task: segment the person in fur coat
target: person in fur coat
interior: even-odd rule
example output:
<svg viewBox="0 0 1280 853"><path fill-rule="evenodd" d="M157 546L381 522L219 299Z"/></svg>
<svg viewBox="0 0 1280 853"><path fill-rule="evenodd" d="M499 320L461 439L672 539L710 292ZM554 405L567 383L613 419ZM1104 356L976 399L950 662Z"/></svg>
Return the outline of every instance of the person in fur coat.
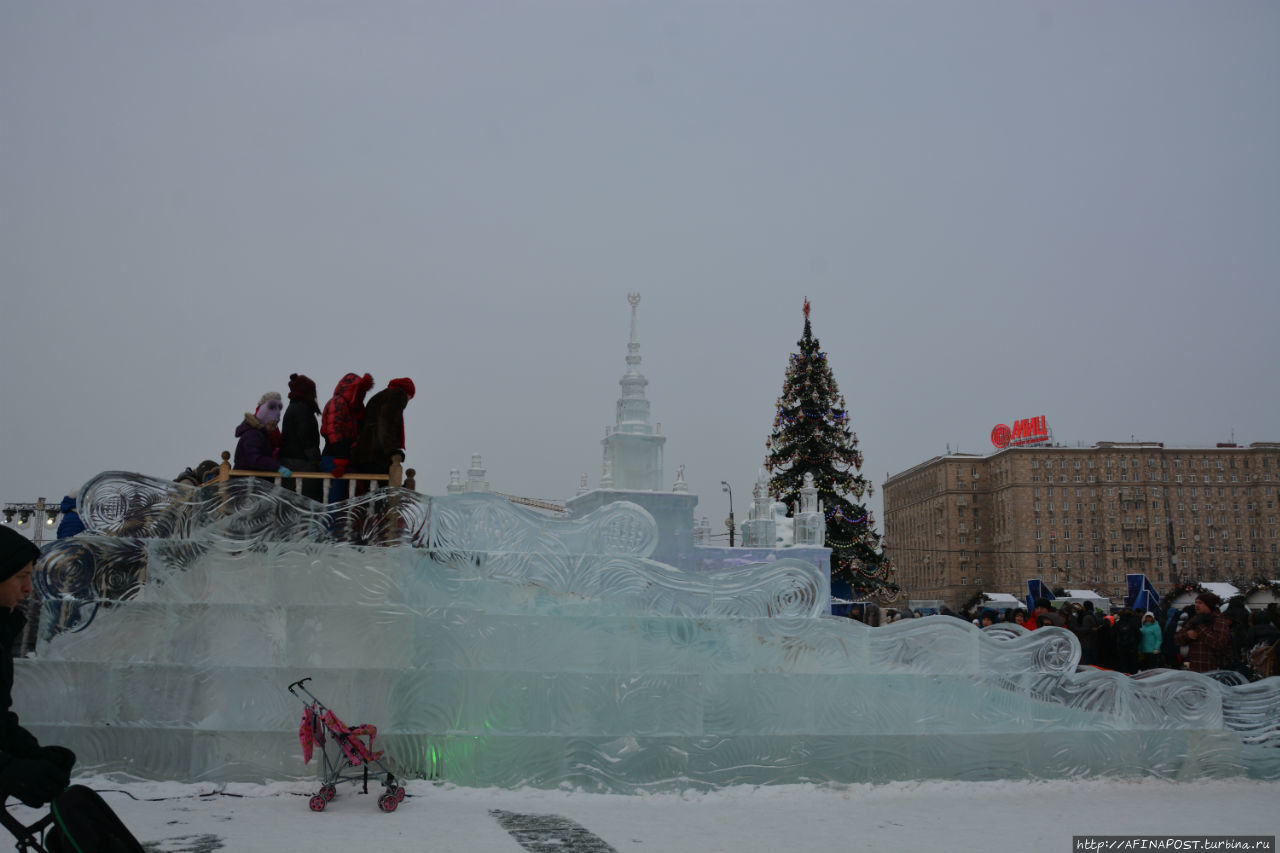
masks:
<svg viewBox="0 0 1280 853"><path fill-rule="evenodd" d="M352 469L365 473L386 473L392 463L392 455L398 451L403 452L405 444L403 414L408 402L415 395L415 386L411 379L399 378L391 381L386 389L379 392L369 400L352 456Z"/></svg>

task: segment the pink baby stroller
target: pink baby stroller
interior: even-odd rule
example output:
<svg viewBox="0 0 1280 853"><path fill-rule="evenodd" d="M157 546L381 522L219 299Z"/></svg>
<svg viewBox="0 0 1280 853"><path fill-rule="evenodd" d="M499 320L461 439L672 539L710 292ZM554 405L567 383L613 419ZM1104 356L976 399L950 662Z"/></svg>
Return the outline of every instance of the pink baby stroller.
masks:
<svg viewBox="0 0 1280 853"><path fill-rule="evenodd" d="M320 791L310 799L310 809L320 813L336 794L336 783L343 780L358 781L363 779L364 793L368 793L369 778L381 779L384 789L377 801L379 808L385 812L394 811L405 796L405 790L382 762L383 751L374 751L372 744L378 732L373 725L348 726L304 687L309 677L288 685L288 690L302 701L305 708L299 732L305 762L310 763L315 745L319 744L324 767ZM331 757L326 741L330 737L336 745L335 756Z"/></svg>

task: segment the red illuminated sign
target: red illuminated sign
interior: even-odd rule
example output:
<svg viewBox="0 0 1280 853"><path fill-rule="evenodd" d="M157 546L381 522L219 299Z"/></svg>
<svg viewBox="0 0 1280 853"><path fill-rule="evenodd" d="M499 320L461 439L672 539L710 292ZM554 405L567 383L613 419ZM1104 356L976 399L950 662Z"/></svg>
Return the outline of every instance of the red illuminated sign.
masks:
<svg viewBox="0 0 1280 853"><path fill-rule="evenodd" d="M992 429L991 436L992 444L999 449L1003 449L1009 446L1018 446L1038 443L1049 440L1049 435L1046 423L1046 417L1042 416L1015 421L1012 427L1004 424L998 424Z"/></svg>

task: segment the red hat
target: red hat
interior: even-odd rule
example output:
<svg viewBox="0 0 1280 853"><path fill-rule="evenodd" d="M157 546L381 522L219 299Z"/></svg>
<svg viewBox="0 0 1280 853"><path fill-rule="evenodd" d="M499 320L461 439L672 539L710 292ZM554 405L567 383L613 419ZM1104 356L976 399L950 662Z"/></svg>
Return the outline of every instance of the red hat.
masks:
<svg viewBox="0 0 1280 853"><path fill-rule="evenodd" d="M388 388L398 388L405 391L409 398L413 398L415 394L415 387L413 381L409 378L397 378L388 383Z"/></svg>

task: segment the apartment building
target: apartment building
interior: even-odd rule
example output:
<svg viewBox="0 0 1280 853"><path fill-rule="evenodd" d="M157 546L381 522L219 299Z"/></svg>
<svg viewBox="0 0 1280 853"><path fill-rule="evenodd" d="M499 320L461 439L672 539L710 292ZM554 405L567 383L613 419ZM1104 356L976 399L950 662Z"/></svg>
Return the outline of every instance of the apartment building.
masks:
<svg viewBox="0 0 1280 853"><path fill-rule="evenodd" d="M897 567L898 579L912 599L940 599L957 608L980 591L1025 595L1025 580L1038 577L1052 587L1090 588L1115 599L1123 598L1127 573L1145 573L1159 591L1184 581L1280 579L1280 526L1277 522L1280 481L1280 441L1192 448L1145 442L1100 442L1088 448L1047 444L1008 447L988 455L957 453L934 457L884 482L885 548Z"/></svg>

